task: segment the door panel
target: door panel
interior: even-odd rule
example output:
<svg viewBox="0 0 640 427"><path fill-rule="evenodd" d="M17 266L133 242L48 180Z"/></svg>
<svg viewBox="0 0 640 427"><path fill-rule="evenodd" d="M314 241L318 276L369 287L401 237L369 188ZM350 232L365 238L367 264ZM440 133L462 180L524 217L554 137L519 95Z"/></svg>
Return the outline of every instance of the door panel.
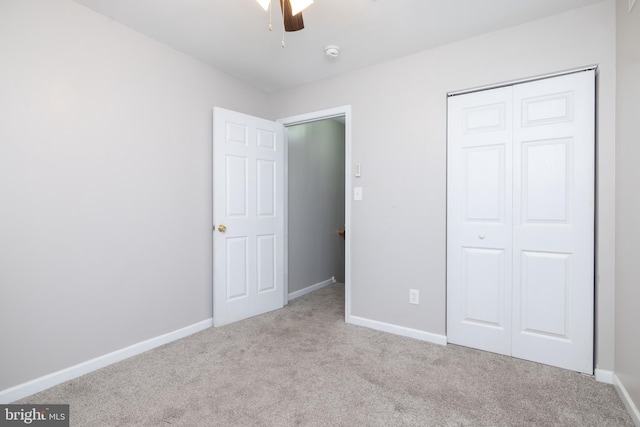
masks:
<svg viewBox="0 0 640 427"><path fill-rule="evenodd" d="M504 145L480 147L463 148L464 163L463 168L464 191L463 200L463 218L465 222L485 222L504 223L505 217L505 208L504 204L505 194L505 170Z"/></svg>
<svg viewBox="0 0 640 427"><path fill-rule="evenodd" d="M231 301L240 297L246 297L248 294L248 283L249 255L247 237L226 238L226 284L227 288L226 301Z"/></svg>
<svg viewBox="0 0 640 427"><path fill-rule="evenodd" d="M284 163L283 128L281 124L219 108L214 108L214 319L214 325L218 326L283 307L284 293Z"/></svg>
<svg viewBox="0 0 640 427"><path fill-rule="evenodd" d="M257 217L275 217L276 213L275 209L277 192L275 187L276 183L276 162L269 160L258 160L257 163L258 174L258 179L257 212Z"/></svg>
<svg viewBox="0 0 640 427"><path fill-rule="evenodd" d="M463 248L463 268L465 272L463 285L464 289L463 293L465 312L463 322L467 324L477 323L483 326L492 326L504 330L505 324L505 311L504 296L506 283L504 251L492 249L472 248Z"/></svg>
<svg viewBox="0 0 640 427"><path fill-rule="evenodd" d="M511 290L511 181L506 178L511 175L511 147L512 127L511 87L491 91L489 96L474 94L449 99L448 172L448 202L447 325L447 341L510 355L511 314L510 310Z"/></svg>
<svg viewBox="0 0 640 427"><path fill-rule="evenodd" d="M522 127L545 125L556 123L573 121L573 91L567 92L551 93L541 96L532 96L522 99Z"/></svg>
<svg viewBox="0 0 640 427"><path fill-rule="evenodd" d="M258 293L276 290L277 270L277 240L275 235L261 235L257 237L258 258L257 277L258 278L257 289Z"/></svg>
<svg viewBox="0 0 640 427"><path fill-rule="evenodd" d="M267 150L276 151L276 143L277 133L273 131L262 129L257 129L257 147L261 149Z"/></svg>
<svg viewBox="0 0 640 427"><path fill-rule="evenodd" d="M522 255L521 300L521 307L522 331L528 334L535 334L565 339L569 338L567 317L570 312L569 301L569 293L571 278L571 254L540 252L532 252L522 251Z"/></svg>
<svg viewBox="0 0 640 427"><path fill-rule="evenodd" d="M572 206L572 193L573 183L572 170L573 158L571 138L543 140L542 141L522 142L522 223L565 223L570 222L569 214Z"/></svg>
<svg viewBox="0 0 640 427"><path fill-rule="evenodd" d="M247 208L248 202L248 158L241 156L226 155L226 175L225 192L227 196L225 205L227 217L235 217L248 218Z"/></svg>
<svg viewBox="0 0 640 427"><path fill-rule="evenodd" d="M514 125L514 219L513 356L591 374L593 369L594 245L595 165L595 81L594 70L514 86L514 117L519 118Z"/></svg>

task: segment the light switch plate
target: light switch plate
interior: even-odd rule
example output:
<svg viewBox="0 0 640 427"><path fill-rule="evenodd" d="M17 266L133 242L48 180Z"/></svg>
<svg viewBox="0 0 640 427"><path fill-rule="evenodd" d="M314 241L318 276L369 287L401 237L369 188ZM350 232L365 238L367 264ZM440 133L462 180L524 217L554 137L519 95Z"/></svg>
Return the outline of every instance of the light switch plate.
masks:
<svg viewBox="0 0 640 427"><path fill-rule="evenodd" d="M353 196L354 194L354 200L358 200L356 201L362 200L362 187L354 187L354 191Z"/></svg>

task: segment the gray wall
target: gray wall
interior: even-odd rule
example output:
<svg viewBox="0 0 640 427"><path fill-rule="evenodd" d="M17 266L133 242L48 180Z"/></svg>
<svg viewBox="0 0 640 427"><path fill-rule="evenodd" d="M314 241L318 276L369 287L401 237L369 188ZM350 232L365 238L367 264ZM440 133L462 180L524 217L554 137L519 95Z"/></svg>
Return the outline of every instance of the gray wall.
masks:
<svg viewBox="0 0 640 427"><path fill-rule="evenodd" d="M616 141L617 150L616 162L616 315L615 356L615 372L637 407L640 408L640 334L638 330L640 323L640 271L638 262L640 235L640 193L637 186L640 181L640 172L638 166L640 158L640 133L638 123L640 115L640 2L629 15L627 1L619 0L617 10L617 56Z"/></svg>
<svg viewBox="0 0 640 427"><path fill-rule="evenodd" d="M288 127L288 247L289 253L288 276L289 293L308 287L334 277L340 282L344 282L345 252L345 241L337 234L337 230L345 226L345 126L333 119L329 119Z"/></svg>
<svg viewBox="0 0 640 427"><path fill-rule="evenodd" d="M261 116L266 114L267 97L234 79L69 0L15 0L0 3L0 391L7 388L212 317L212 249L211 244L212 204L212 107L216 105Z"/></svg>
<svg viewBox="0 0 640 427"><path fill-rule="evenodd" d="M598 83L598 254L597 269L600 279L597 295L597 364L599 368L613 370L614 303L615 83L615 2L607 0L598 4L434 49L320 82L305 85L271 95L272 118L283 117L350 104L352 108L352 163L361 163L364 173L358 184L363 187L364 199L352 204L352 315L440 335L445 335L446 184L446 92L500 82L593 64L600 64ZM420 290L420 305L409 305L408 288Z"/></svg>

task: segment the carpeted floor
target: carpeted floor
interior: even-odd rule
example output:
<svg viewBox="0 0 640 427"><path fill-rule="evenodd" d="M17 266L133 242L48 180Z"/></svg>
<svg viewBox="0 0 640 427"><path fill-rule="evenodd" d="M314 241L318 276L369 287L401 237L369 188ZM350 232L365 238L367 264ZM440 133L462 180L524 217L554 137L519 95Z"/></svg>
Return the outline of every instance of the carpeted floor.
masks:
<svg viewBox="0 0 640 427"><path fill-rule="evenodd" d="M351 325L344 324L344 285L335 284L295 300L281 310L226 326L207 330L89 374L24 399L18 403L70 403L71 424L75 426L312 426L634 426L612 386L596 382L592 377L551 367L453 345L439 346Z"/></svg>

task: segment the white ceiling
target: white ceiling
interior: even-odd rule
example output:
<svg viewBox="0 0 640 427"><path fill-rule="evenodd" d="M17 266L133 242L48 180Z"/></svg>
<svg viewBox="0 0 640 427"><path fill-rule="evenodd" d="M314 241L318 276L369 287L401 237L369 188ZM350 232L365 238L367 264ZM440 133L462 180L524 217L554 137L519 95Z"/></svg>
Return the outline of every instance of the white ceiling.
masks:
<svg viewBox="0 0 640 427"><path fill-rule="evenodd" d="M75 1L231 75L261 90L272 92L315 81L466 38L596 3L603 0L318 0L303 12L305 27L302 31L285 34L286 48L281 47L281 16L277 0L273 11L274 31L268 31L269 14L262 9L255 0L75 0ZM326 45L338 45L342 51L340 57L332 60L323 55Z"/></svg>

